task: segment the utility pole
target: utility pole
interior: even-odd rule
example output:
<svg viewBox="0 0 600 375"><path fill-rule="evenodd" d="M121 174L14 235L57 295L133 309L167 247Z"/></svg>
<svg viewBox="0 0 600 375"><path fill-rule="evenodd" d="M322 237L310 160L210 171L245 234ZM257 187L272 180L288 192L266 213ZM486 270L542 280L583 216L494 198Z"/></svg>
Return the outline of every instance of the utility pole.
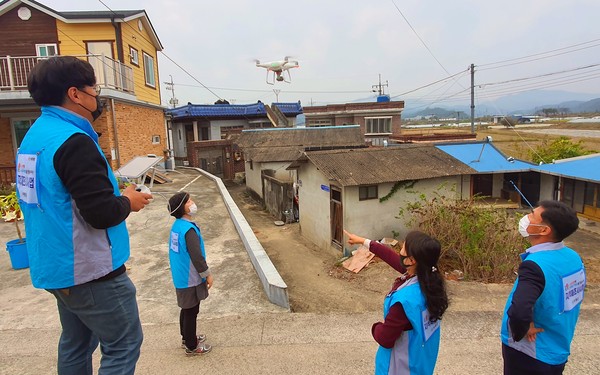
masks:
<svg viewBox="0 0 600 375"><path fill-rule="evenodd" d="M474 64L470 64L471 76L471 107L470 105L471 111L471 133L474 134L475 132L474 120L475 116L474 92Z"/></svg>
<svg viewBox="0 0 600 375"><path fill-rule="evenodd" d="M372 85L372 92L378 92L378 95L381 96L381 95L385 95L385 92L384 87L388 87L388 82L386 79L385 84L382 84L381 79L381 74L379 74L379 83L376 85Z"/></svg>
<svg viewBox="0 0 600 375"><path fill-rule="evenodd" d="M276 102L278 103L279 101L278 96L281 91L280 89L273 89L274 94L275 92L276 98Z"/></svg>
<svg viewBox="0 0 600 375"><path fill-rule="evenodd" d="M173 80L172 75L169 75L171 79L170 82L162 82L166 85L166 89L172 91L172 97L169 102L172 106L174 108L176 107L178 103L178 99L175 97L175 93Z"/></svg>

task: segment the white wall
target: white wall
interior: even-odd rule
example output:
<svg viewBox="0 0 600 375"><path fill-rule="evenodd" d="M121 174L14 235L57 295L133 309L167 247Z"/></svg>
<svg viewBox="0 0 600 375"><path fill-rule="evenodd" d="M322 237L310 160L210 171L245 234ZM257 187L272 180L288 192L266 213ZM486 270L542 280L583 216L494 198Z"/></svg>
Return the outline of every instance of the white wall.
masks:
<svg viewBox="0 0 600 375"><path fill-rule="evenodd" d="M501 197L501 191L503 187L504 179L504 174L502 173L496 173L498 174L493 174L492 197Z"/></svg>
<svg viewBox="0 0 600 375"><path fill-rule="evenodd" d="M331 182L311 163L305 163L298 171L298 178L302 185L298 187L300 221L300 226L301 234L322 249L327 249L331 247L330 224L330 192L321 189L321 185L329 187Z"/></svg>
<svg viewBox="0 0 600 375"><path fill-rule="evenodd" d="M554 176L542 173L540 176L540 200L552 200L555 188Z"/></svg>
<svg viewBox="0 0 600 375"><path fill-rule="evenodd" d="M293 182L293 172L285 169L289 166L290 162L269 162L263 163L253 162L253 169L250 169L250 162L246 161L245 163L246 183L246 187L252 190L263 200L262 184L261 171L270 169L275 171L274 177L279 180L292 183Z"/></svg>
<svg viewBox="0 0 600 375"><path fill-rule="evenodd" d="M406 223L410 217L409 212L398 219L400 209L406 207L407 203L418 201L422 193L429 199L434 198L436 192L447 197L460 198L460 176L420 180L410 189L400 188L394 195L384 202L381 202L377 199L359 201L359 186L345 188L344 205L344 226L349 231L371 239L379 239L385 237L393 237L393 231L399 232L402 239L411 228ZM378 185L378 194L379 198L386 196L392 189L394 183L387 183Z"/></svg>
<svg viewBox="0 0 600 375"><path fill-rule="evenodd" d="M209 140L221 140L221 127L238 126L246 128L248 124L248 121L244 119L232 119L230 120L216 120L210 121L210 129Z"/></svg>
<svg viewBox="0 0 600 375"><path fill-rule="evenodd" d="M419 199L420 194L424 194L431 199L436 191L447 197L459 198L461 194L460 188L461 180L460 175L451 177L423 180L419 181L410 189L401 188L389 199L382 203L377 199L359 201L359 187L355 186L342 189L343 219L344 228L359 235L373 239L393 236L393 229L403 236L408 232L404 219L397 219L401 207L405 207L408 202L413 202ZM298 170L298 178L302 181L302 185L299 189L299 202L301 234L322 249L331 249L330 198L330 193L322 189L321 185L330 186L330 182L312 163L307 163ZM380 198L388 194L394 184L387 183L378 185L378 194Z"/></svg>
<svg viewBox="0 0 600 375"><path fill-rule="evenodd" d="M172 123L172 128L174 156L177 157L187 157L187 152L185 138L185 125L180 123Z"/></svg>

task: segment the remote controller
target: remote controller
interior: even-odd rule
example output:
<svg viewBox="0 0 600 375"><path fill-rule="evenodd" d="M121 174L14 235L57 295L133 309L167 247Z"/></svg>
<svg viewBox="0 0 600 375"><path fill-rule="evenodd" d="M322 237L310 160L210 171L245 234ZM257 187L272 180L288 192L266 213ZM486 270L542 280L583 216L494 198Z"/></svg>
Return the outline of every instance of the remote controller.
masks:
<svg viewBox="0 0 600 375"><path fill-rule="evenodd" d="M137 184L136 191L149 194L152 194L149 188L146 186L142 184Z"/></svg>

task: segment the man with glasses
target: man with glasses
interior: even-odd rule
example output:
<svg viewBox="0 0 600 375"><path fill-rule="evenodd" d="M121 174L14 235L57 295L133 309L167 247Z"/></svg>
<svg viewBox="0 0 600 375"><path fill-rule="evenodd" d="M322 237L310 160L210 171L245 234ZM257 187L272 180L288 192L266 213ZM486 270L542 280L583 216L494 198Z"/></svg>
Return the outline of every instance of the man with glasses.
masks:
<svg viewBox="0 0 600 375"><path fill-rule="evenodd" d="M135 296L136 290L126 272L125 263L130 254L129 241L125 220L132 211L137 212L147 205L152 196L135 190L131 185L120 194L117 182L98 142L98 136L91 124L103 113L93 68L88 62L72 57L52 57L41 61L33 68L28 78L28 89L33 99L41 108L42 113L26 134L17 154L17 186L21 207L27 223L26 227L31 279L34 287L46 289L56 297L62 329L58 350L58 374L92 374L92 354L100 343L102 354L99 374L133 374L139 356L143 335Z"/></svg>
<svg viewBox="0 0 600 375"><path fill-rule="evenodd" d="M586 283L585 270L580 256L573 250L565 246L563 240L578 229L579 220L575 211L563 203L555 201L541 201L533 211L522 218L519 224L519 232L533 245L521 256L523 260L518 270L518 277L506 304L501 328L502 350L504 361L504 375L524 374L562 374L570 352L570 345L573 338Z"/></svg>

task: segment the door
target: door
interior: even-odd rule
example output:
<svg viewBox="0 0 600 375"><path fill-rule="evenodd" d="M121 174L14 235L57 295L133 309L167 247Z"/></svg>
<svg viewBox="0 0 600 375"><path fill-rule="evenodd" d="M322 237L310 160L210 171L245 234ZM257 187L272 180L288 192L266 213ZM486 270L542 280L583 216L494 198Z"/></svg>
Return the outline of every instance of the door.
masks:
<svg viewBox="0 0 600 375"><path fill-rule="evenodd" d="M493 176L492 174L478 174L473 176L473 185L472 196L478 195L479 196L485 196L490 197L492 196Z"/></svg>
<svg viewBox="0 0 600 375"><path fill-rule="evenodd" d="M211 149L207 150L198 150L198 158L200 162L200 167L204 170L214 175L223 178L223 150L219 149Z"/></svg>
<svg viewBox="0 0 600 375"><path fill-rule="evenodd" d="M591 218L600 219L600 184L586 182L584 203L583 214Z"/></svg>
<svg viewBox="0 0 600 375"><path fill-rule="evenodd" d="M116 87L117 78L116 80L117 69L113 56L113 49L111 41L98 41L94 42L86 42L87 55L96 55L94 56L89 56L88 60L94 69L96 75L97 83L103 86Z"/></svg>
<svg viewBox="0 0 600 375"><path fill-rule="evenodd" d="M343 215L342 198L342 194L341 190L334 186L330 186L330 211L331 229L331 233L332 243L338 247L342 249L343 235Z"/></svg>

